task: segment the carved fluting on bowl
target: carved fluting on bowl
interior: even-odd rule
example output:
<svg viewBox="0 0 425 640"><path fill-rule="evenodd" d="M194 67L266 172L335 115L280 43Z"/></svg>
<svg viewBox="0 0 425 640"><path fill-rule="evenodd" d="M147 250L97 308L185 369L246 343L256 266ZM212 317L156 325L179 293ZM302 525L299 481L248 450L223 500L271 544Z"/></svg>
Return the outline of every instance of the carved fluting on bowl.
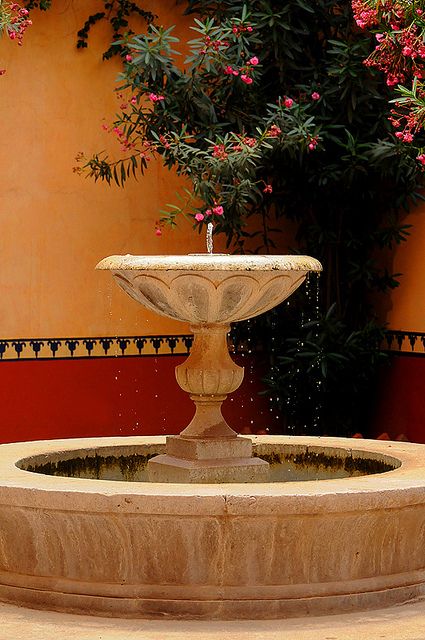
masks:
<svg viewBox="0 0 425 640"><path fill-rule="evenodd" d="M156 313L179 320L195 324L226 323L238 321L254 317L274 307L292 294L305 278L306 272L296 271L279 274L270 271L247 274L218 271L200 273L140 272L134 271L119 271L114 273L117 283L134 299Z"/></svg>
<svg viewBox="0 0 425 640"><path fill-rule="evenodd" d="M156 313L196 325L216 323L222 324L251 318L272 308L287 298L303 281L309 271L321 272L322 266L318 261L308 256L281 256L200 254L181 256L112 256L101 261L96 268L112 271L118 284L135 300Z"/></svg>

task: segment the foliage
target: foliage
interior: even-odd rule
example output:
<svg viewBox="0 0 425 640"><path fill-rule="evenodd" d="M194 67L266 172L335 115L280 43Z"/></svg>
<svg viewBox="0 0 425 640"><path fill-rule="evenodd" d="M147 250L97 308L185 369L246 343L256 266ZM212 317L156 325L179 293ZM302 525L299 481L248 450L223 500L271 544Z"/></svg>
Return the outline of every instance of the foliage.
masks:
<svg viewBox="0 0 425 640"><path fill-rule="evenodd" d="M215 214L218 232L226 232L229 242L241 244L248 233L245 228L247 215L251 216L263 209L272 191L264 168L271 165L275 156L285 154L297 158L302 150L313 151L318 142L318 134L311 113L314 107L312 98L297 101L281 95L268 104L251 88L260 74L258 58L250 53L258 44L258 36L254 34L247 11L242 9L240 17L217 24L212 17L203 22L196 20L192 28L196 37L189 42L190 52L183 65L177 65L179 39L173 35L173 30L151 25L146 35L138 36L129 42L126 68L122 77L120 96L125 101L121 116L110 128L117 137L126 156L112 162L105 155L92 157L86 165L91 176L123 185L127 178L138 169L144 172L152 156L159 155L166 166L191 179L192 188L183 207L171 206L162 223L174 225L178 213L190 213L199 221L205 221ZM265 246L270 243L267 234L263 234Z"/></svg>
<svg viewBox="0 0 425 640"><path fill-rule="evenodd" d="M103 54L103 59L108 59L116 55L124 53L124 49L114 43L124 37L134 35L134 31L130 28L130 17L140 16L148 24L154 20L155 16L151 12L144 9L140 6L139 2L131 0L104 0L104 9L88 16L84 24L77 34L77 48L87 48L90 31L94 25L103 20L107 20L111 26L112 30L112 44L110 44ZM37 8L43 11L50 9L52 4L52 0L27 0L26 5L26 9L31 10Z"/></svg>
<svg viewBox="0 0 425 640"><path fill-rule="evenodd" d="M286 321L281 328L284 313L276 313L273 322L287 335L284 353L271 368L266 380L274 399L274 410L285 419L287 432L334 435L339 436L346 431L363 430L368 417L367 403L359 403L359 398L370 400L373 395L372 383L378 367L387 361L387 355L376 348L384 339L384 330L371 321L357 331L351 331L349 326L338 315L335 303L325 313L301 325L298 331L294 333L295 323Z"/></svg>
<svg viewBox="0 0 425 640"><path fill-rule="evenodd" d="M354 24L350 0L287 0L252 0L248 7L238 0L187 0L187 12L194 15L193 36L185 63L178 62L180 44L172 29L152 24L146 34L121 40L117 45L128 48L119 90L122 111L109 130L117 139L124 155L114 160L101 153L81 162L92 177L123 185L130 175L145 171L154 155L192 181L193 191L183 192L183 204L172 206L161 222L174 225L179 214L191 215L198 228L215 216L216 230L226 233L229 244L243 252L248 237L254 236L259 251L273 250L272 228L284 229L288 219L295 224L298 249L318 257L324 265L318 315L306 321L306 302L300 294L290 308L259 319L256 330L267 345L277 335L271 356L273 369L268 377L271 401L286 415L285 422L292 432L310 431L340 434L358 430L357 419L367 403L377 367L382 358L379 346L382 335L370 305L371 296L398 286L398 277L382 259L409 235L402 215L418 197L422 179L421 167L388 122L391 91L380 72L362 63L374 48L373 40ZM280 431L284 424L270 426Z"/></svg>

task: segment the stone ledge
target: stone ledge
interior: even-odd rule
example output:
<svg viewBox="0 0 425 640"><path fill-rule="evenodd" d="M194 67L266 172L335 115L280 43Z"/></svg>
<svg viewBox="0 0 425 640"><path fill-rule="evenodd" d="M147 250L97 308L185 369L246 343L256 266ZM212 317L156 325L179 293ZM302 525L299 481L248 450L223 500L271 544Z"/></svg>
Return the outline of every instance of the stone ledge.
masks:
<svg viewBox="0 0 425 640"><path fill-rule="evenodd" d="M250 458L252 455L252 440L248 438L240 436L233 438L215 438L211 439L187 438L183 436L166 436L166 449L168 455L189 460L205 460L234 458Z"/></svg>

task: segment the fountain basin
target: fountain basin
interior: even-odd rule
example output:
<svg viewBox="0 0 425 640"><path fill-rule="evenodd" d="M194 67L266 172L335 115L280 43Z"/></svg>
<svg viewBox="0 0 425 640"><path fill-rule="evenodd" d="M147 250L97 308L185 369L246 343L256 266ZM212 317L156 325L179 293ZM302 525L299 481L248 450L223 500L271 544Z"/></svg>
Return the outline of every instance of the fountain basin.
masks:
<svg viewBox="0 0 425 640"><path fill-rule="evenodd" d="M254 454L268 457L272 465L291 458L294 465L332 479L247 484L172 484L55 476L23 469L54 470L62 460L79 473L85 466L70 460L100 457L113 459L123 478L134 475L150 456L162 452L165 438L102 438L0 445L0 600L38 608L121 617L163 617L220 619L243 618L280 618L385 606L423 594L425 581L425 446L413 444L328 438L261 437L253 438ZM143 457L132 468L128 461L134 454ZM96 464L87 462L83 476L90 467L96 473Z"/></svg>
<svg viewBox="0 0 425 640"><path fill-rule="evenodd" d="M226 324L251 318L271 309L291 295L304 280L308 272L320 272L322 267L319 261L308 256L296 255L291 256L197 254L173 256L111 256L100 261L96 269L112 271L117 284L134 299L147 308L161 315L194 324Z"/></svg>

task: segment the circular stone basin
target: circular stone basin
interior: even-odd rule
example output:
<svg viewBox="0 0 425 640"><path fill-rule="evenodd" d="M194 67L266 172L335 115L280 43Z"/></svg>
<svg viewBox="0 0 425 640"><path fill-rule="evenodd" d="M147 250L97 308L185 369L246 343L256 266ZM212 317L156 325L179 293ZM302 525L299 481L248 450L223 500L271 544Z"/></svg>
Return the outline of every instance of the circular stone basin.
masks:
<svg viewBox="0 0 425 640"><path fill-rule="evenodd" d="M267 461L270 465L270 482L295 482L344 478L388 472L400 466L400 461L392 456L352 449L288 444L283 445L270 442L263 443L260 441L253 444L253 455ZM147 462L152 458L165 452L165 445L145 445L104 446L63 451L56 451L50 454L35 455L19 460L16 466L26 471L54 476L129 482L148 482Z"/></svg>
<svg viewBox="0 0 425 640"><path fill-rule="evenodd" d="M0 446L0 600L27 606L115 617L163 617L220 619L243 618L277 618L319 614L390 605L423 595L425 582L425 445L327 438L261 437L253 438L257 456L269 457L274 467L286 467L286 475L296 474L296 481L247 484L166 484L122 481L138 474L149 456L159 453L166 439L138 437L33 442ZM48 475L66 466L75 477ZM82 475L105 477L111 472L121 479L90 479ZM329 478L301 481L307 473L310 478Z"/></svg>

